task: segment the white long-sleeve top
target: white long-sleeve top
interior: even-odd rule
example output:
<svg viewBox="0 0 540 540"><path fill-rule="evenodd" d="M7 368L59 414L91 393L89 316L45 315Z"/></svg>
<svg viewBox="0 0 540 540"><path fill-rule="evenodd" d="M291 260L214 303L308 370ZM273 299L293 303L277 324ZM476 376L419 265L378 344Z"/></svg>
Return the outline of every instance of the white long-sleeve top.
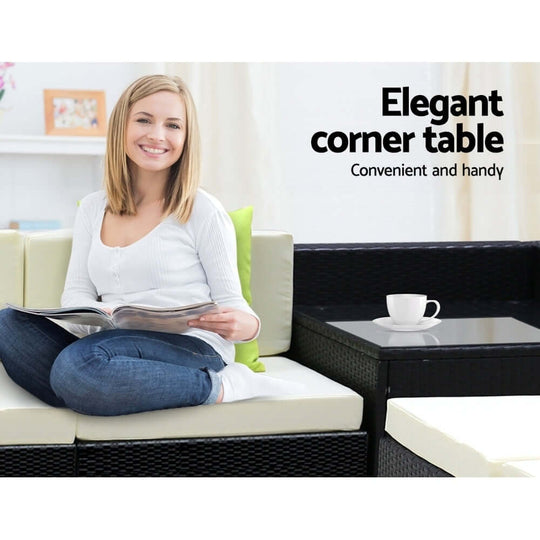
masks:
<svg viewBox="0 0 540 540"><path fill-rule="evenodd" d="M109 247L101 241L101 229L107 203L105 191L94 192L82 200L76 216L73 232L73 246L61 302L62 307L89 306L114 308L120 305L133 304L160 307L178 306L210 301L250 313L260 321L243 297L237 267L236 242L234 227L227 213L216 198L199 188L195 199L192 213L187 223L182 224L171 214L141 239L125 247ZM217 351L226 363L234 362L234 344L213 332L191 328L185 333L203 339ZM80 337L101 329L68 323L67 329Z"/></svg>

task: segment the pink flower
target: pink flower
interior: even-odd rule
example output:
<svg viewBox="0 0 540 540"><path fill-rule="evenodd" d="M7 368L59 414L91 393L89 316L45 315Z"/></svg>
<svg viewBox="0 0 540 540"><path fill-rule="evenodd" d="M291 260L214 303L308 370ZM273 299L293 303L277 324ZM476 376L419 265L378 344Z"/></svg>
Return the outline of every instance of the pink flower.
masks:
<svg viewBox="0 0 540 540"><path fill-rule="evenodd" d="M8 69L13 67L15 64L12 62L0 62L0 102L5 94L7 84L9 83L12 89L15 89L15 82L12 75L7 73Z"/></svg>
<svg viewBox="0 0 540 540"><path fill-rule="evenodd" d="M15 83L14 79L12 75L7 73L8 69L13 67L15 64L12 62L0 62L0 100L2 100L6 90L8 82L12 89L15 89Z"/></svg>

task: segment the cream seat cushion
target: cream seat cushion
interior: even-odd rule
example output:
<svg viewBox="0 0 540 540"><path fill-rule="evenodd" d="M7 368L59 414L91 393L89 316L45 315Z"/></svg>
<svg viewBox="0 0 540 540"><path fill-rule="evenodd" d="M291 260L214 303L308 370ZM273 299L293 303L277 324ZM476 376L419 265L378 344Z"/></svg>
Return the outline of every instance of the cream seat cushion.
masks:
<svg viewBox="0 0 540 540"><path fill-rule="evenodd" d="M259 398L226 404L163 410L115 417L102 417L82 415L66 409L49 407L13 383L2 368L0 372L0 444L59 443L73 442L75 437L85 440L126 440L268 434L299 433L358 430L362 421L363 403L362 397L349 389L289 359L282 357L265 357L268 375L304 382L306 388L302 395L296 396Z"/></svg>
<svg viewBox="0 0 540 540"><path fill-rule="evenodd" d="M24 390L10 379L0 362L0 445L41 444L68 444L74 441L76 429L76 414L69 410L51 407Z"/></svg>
<svg viewBox="0 0 540 540"><path fill-rule="evenodd" d="M540 459L540 428L536 420L540 415L540 396L481 396L471 397L395 398L388 401L386 424L386 432L401 444L424 459L455 476L504 476L503 464L512 461L524 461Z"/></svg>
<svg viewBox="0 0 540 540"><path fill-rule="evenodd" d="M303 381L306 386L305 392L298 396L256 398L225 404L154 411L118 417L102 417L77 415L77 438L85 440L112 440L199 437L321 432L348 430L359 430L362 418L363 399L351 390L291 360L281 357L265 357L266 375L278 377L293 381Z"/></svg>

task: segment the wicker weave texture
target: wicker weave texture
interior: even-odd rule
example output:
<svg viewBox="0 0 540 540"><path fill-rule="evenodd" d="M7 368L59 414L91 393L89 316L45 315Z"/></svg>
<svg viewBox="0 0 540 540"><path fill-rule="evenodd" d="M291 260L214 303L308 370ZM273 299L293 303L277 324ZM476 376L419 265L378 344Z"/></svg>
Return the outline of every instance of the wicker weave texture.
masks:
<svg viewBox="0 0 540 540"><path fill-rule="evenodd" d="M80 476L167 476L244 477L361 476L367 475L367 434L362 432L241 437L185 439L162 441L131 441L96 443L78 442L78 472Z"/></svg>
<svg viewBox="0 0 540 540"><path fill-rule="evenodd" d="M423 292L439 300L507 299L516 300L533 299L535 294L535 276L538 272L537 264L538 246L534 243L521 242L457 243L380 244L300 244L295 246L294 305L316 305L361 304L378 301L387 294L399 292Z"/></svg>
<svg viewBox="0 0 540 540"><path fill-rule="evenodd" d="M54 477L75 476L76 470L76 460L75 445L22 445L20 446L0 446L0 476L5 477Z"/></svg>
<svg viewBox="0 0 540 540"><path fill-rule="evenodd" d="M334 476L338 477L355 476L367 476L367 433L358 431L333 433L169 440L77 443L73 445L36 445L0 447L0 477L118 476L148 477L167 476L291 476Z"/></svg>
<svg viewBox="0 0 540 540"><path fill-rule="evenodd" d="M483 358L460 357L443 359L429 359L410 361L391 362L389 370L389 391L388 398L401 397L456 396L491 395L540 395L540 361L537 356L526 357L513 352L513 356L498 356Z"/></svg>
<svg viewBox="0 0 540 540"><path fill-rule="evenodd" d="M387 434L379 440L379 460L378 475L386 477L450 477L451 475L415 454Z"/></svg>

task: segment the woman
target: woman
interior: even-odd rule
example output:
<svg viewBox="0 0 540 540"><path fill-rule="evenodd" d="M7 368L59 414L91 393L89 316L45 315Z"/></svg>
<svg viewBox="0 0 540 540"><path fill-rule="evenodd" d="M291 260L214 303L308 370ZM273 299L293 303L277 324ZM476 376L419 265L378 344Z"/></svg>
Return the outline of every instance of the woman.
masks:
<svg viewBox="0 0 540 540"><path fill-rule="evenodd" d="M248 367L234 362L234 342L256 339L261 321L242 297L236 262L235 232L229 217L217 200L199 188L199 135L195 108L189 91L180 78L155 75L140 78L125 90L112 112L108 130L105 172L105 190L88 195L81 202L73 230L73 245L62 300L62 306L95 306L108 311L121 304L140 304L165 307L215 300L220 307L219 312L206 314L189 323L191 327L185 334L170 334L140 330L107 330L70 324L63 328L48 319L25 314L8 309L0 312L0 357L7 372L13 380L48 404L68 407L83 414L118 415L157 409L226 402L265 394L288 393L295 390L292 384L252 372Z"/></svg>

